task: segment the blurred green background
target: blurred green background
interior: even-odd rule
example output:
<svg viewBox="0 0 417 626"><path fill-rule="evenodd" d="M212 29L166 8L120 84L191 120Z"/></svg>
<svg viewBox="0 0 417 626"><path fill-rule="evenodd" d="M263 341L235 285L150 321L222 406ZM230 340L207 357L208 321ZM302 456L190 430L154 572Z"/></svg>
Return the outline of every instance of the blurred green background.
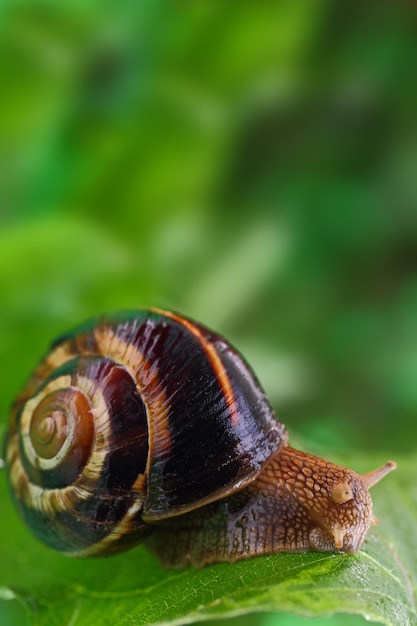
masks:
<svg viewBox="0 0 417 626"><path fill-rule="evenodd" d="M39 2L2 0L0 7L0 422L5 425L11 401L54 336L86 318L102 312L150 305L180 310L225 334L247 357L267 391L281 419L298 438L342 454L347 450L378 450L389 455L414 453L417 433L417 12L412 3L386 1L334 3L325 0L264 2L155 1L94 2L90 0ZM362 619L336 618L319 623L360 624ZM19 609L16 618L6 617L6 624L21 624ZM305 623L291 616L276 623Z"/></svg>

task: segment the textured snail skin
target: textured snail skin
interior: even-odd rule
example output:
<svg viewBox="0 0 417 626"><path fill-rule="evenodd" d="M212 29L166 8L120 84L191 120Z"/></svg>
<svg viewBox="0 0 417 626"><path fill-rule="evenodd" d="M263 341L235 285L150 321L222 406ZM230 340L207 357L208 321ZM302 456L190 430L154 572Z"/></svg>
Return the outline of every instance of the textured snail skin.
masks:
<svg viewBox="0 0 417 626"><path fill-rule="evenodd" d="M373 520L371 496L361 476L349 470L287 446L283 448L265 467L256 480L245 489L227 498L190 513L186 516L165 521L162 527L147 540L149 546L168 567L179 568L189 564L199 567L215 562L229 562L258 555L271 554L279 552L299 552L310 551L354 553L358 551ZM347 502L336 503L331 494L341 484L346 485L352 496Z"/></svg>
<svg viewBox="0 0 417 626"><path fill-rule="evenodd" d="M258 381L242 356L221 337L203 326L177 314L154 309L126 312L89 321L55 342L14 404L5 448L9 484L19 512L37 537L53 548L73 556L100 556L123 550L144 540L166 565L173 567L197 566L283 551L296 552L310 550L353 553L359 550L371 524L376 522L368 489L396 466L393 462L362 476L352 471L288 447L285 427L278 421Z"/></svg>

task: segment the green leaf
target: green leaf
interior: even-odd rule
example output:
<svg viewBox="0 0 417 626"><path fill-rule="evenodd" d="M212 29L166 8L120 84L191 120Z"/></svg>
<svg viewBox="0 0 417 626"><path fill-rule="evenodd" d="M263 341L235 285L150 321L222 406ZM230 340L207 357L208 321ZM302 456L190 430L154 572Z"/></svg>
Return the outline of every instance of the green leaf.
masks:
<svg viewBox="0 0 417 626"><path fill-rule="evenodd" d="M417 471L416 459L399 461L399 469L376 487L373 492L376 513L381 521L380 526L371 530L361 552L356 556L310 553L293 555L281 554L244 561L231 565L219 564L199 570L191 568L181 571L164 570L144 546L107 559L71 560L40 545L28 532L17 518L6 488L4 474L0 479L0 494L2 505L0 541L1 566L0 571L0 598L7 600L18 598L26 608L33 626L90 625L95 622L103 626L124 626L151 624L183 624L203 620L224 618L258 611L283 611L313 617L350 612L387 625L410 625L416 623L415 593L417 585L417 487L413 478ZM366 468L376 466L382 460L366 458ZM349 459L349 465L357 467L358 460Z"/></svg>

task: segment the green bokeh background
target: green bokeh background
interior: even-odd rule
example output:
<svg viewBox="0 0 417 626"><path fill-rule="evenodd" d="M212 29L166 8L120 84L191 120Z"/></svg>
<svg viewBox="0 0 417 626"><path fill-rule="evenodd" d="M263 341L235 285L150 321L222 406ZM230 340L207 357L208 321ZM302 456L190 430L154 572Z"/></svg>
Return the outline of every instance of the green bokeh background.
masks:
<svg viewBox="0 0 417 626"><path fill-rule="evenodd" d="M335 450L335 457L347 450L386 452L389 457L415 452L417 429L417 12L412 3L386 1L334 3L325 0L264 2L154 1L109 3L78 0L58 2L2 1L0 8L0 425L6 424L10 402L53 337L86 318L102 312L150 305L180 310L225 334L250 360L282 420L301 441ZM24 624L18 605L3 603L0 624ZM300 618L265 616L263 624L305 624ZM316 624L362 624L361 618L337 618Z"/></svg>

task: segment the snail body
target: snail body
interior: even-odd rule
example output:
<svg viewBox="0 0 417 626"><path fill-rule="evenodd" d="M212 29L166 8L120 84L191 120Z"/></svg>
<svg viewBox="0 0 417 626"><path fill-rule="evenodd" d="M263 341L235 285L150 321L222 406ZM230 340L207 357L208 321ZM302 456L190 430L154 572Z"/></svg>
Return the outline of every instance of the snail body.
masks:
<svg viewBox="0 0 417 626"><path fill-rule="evenodd" d="M368 489L396 466L393 462L363 476L288 446L286 429L276 418L262 388L244 358L220 336L201 325L175 313L153 309L128 312L92 320L56 341L14 404L6 446L6 461L10 487L18 509L37 537L55 549L73 556L107 555L122 550L144 540L166 565L179 567L237 560L261 554L312 550L354 553L359 549L374 518Z"/></svg>

